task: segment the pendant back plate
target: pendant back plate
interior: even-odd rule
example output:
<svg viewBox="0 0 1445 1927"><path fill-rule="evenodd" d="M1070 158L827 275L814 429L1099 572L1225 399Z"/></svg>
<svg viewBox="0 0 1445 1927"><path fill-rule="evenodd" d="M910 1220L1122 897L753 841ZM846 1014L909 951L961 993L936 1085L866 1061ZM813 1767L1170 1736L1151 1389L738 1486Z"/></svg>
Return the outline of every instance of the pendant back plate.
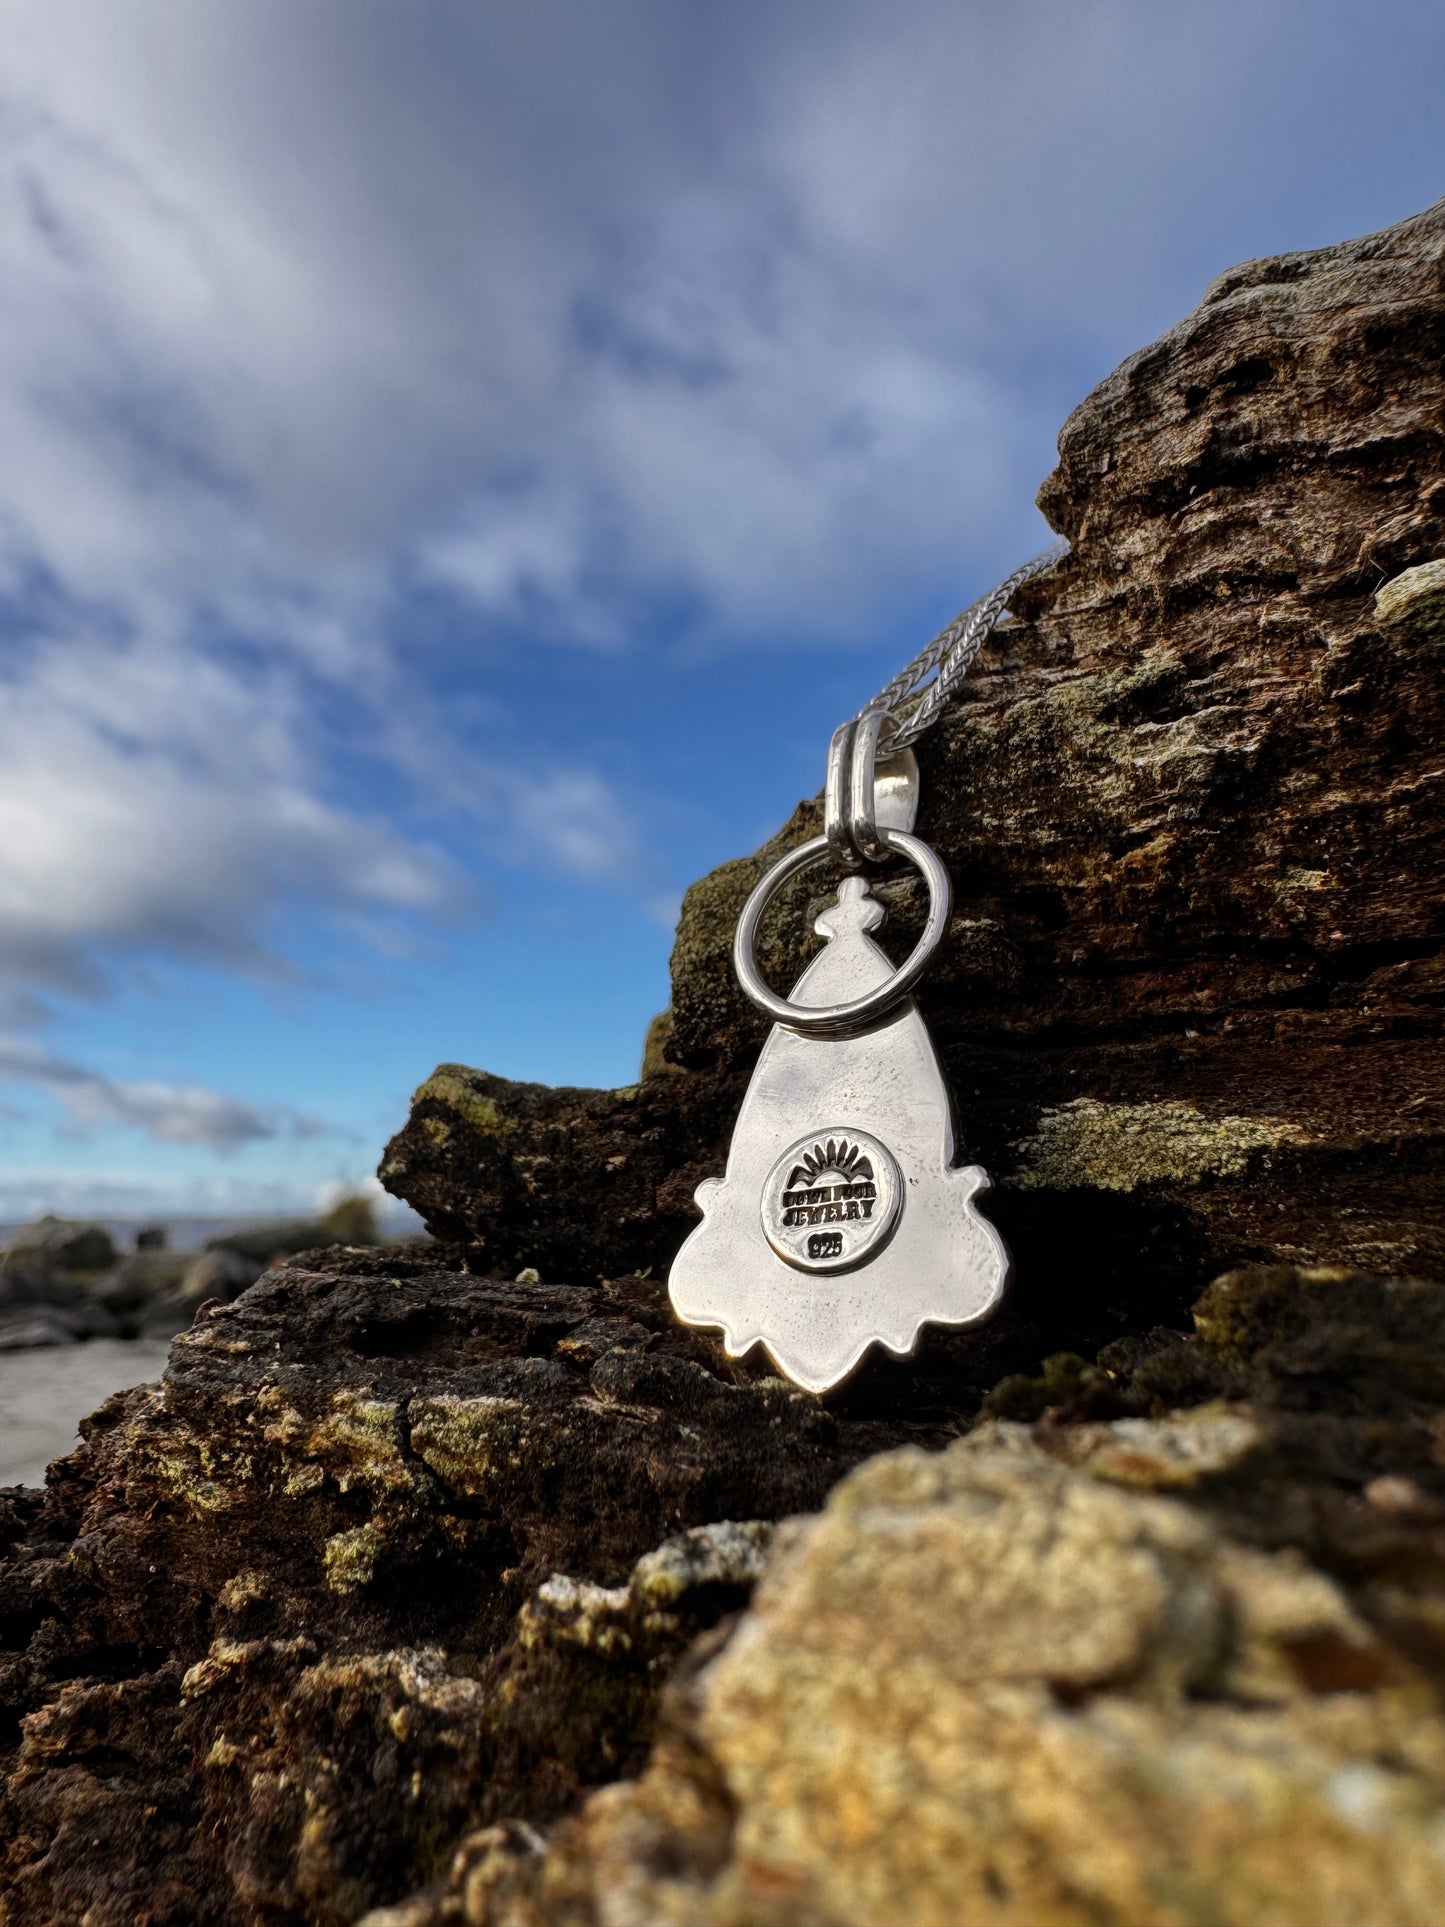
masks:
<svg viewBox="0 0 1445 1927"><path fill-rule="evenodd" d="M736 1357L761 1341L781 1371L805 1389L821 1393L843 1381L874 1343L902 1356L912 1352L925 1323L966 1326L986 1319L1003 1299L1010 1260L1001 1236L974 1206L990 1183L980 1166L955 1167L951 1103L930 1034L911 999L859 1036L817 1039L775 1026L764 1046L739 1115L724 1176L696 1189L704 1221L688 1236L670 1270L669 1291L676 1314L689 1325L722 1328L727 1351ZM849 1001L887 982L894 966L868 934L885 915L861 878L849 877L815 927L829 941L793 988L792 1002L817 1006Z"/></svg>

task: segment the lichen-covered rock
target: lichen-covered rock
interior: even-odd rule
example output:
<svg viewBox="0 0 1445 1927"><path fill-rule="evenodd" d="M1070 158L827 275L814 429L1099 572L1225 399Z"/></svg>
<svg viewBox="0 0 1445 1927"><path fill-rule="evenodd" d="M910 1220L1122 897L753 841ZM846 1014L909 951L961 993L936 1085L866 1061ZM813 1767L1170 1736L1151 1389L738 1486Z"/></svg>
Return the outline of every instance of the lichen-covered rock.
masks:
<svg viewBox="0 0 1445 1927"><path fill-rule="evenodd" d="M1135 1927L1321 1927L1321 1922L1430 1927L1445 1914L1445 1727L1436 1683L1355 1608L1340 1585L1291 1551L1260 1551L1229 1536L1215 1510L1148 1492L1145 1465L1170 1469L1158 1483L1195 1486L1239 1472L1261 1440L1247 1414L1213 1408L1187 1421L1119 1421L1099 1428L1083 1461L1019 1426L990 1426L938 1456L911 1450L883 1456L847 1477L820 1516L788 1527L750 1613L673 1696L670 1727L645 1775L597 1793L551 1843L493 1828L460 1853L449 1895L371 1919L516 1927L792 1927L896 1927L1082 1927L1123 1920Z"/></svg>
<svg viewBox="0 0 1445 1927"><path fill-rule="evenodd" d="M713 1339L675 1327L657 1283L637 1278L587 1287L473 1277L460 1258L411 1248L312 1255L306 1267L275 1268L235 1304L210 1306L174 1345L164 1384L119 1396L86 1423L83 1448L52 1468L47 1492L0 1495L0 1916L12 1927L87 1920L91 1927L303 1920L331 1927L437 1873L464 1827L503 1814L538 1823L565 1811L585 1790L642 1765L661 1681L690 1637L747 1598L774 1519L816 1506L848 1466L904 1438L943 1444L967 1414L905 1397L835 1409L726 1359Z"/></svg>
<svg viewBox="0 0 1445 1927"><path fill-rule="evenodd" d="M1270 1855L1299 1849L1319 1872L1300 1923L1429 1919L1445 1660L1445 1288L1334 1269L1263 1268L1224 1276L1200 1299L1193 1332L1158 1330L1006 1380L990 1402L1038 1422L997 1421L956 1447L981 1392L946 1354L852 1386L826 1405L725 1357L709 1337L673 1326L655 1280L577 1287L487 1279L417 1251L335 1253L273 1272L176 1342L165 1383L112 1400L43 1493L0 1494L0 1881L9 1927L343 1923L380 1904L401 1920L578 1923L886 1920L890 1882L920 1919L1232 1921L1271 1907ZM951 1914L936 1864L984 1822L965 1898L1005 1882L994 1914ZM818 1521L784 1525L763 1605L710 1663L769 1556L771 1521L817 1507L841 1475L869 1460ZM1356 1906L1379 1867L1381 1827L1401 1833L1374 1917ZM665 1680L683 1659L672 1720L647 1764ZM1084 1845L1112 1827L1116 1861L1092 1871ZM543 1831L601 1787L576 1825ZM1234 1885L1207 1874L1216 1842Z"/></svg>
<svg viewBox="0 0 1445 1927"><path fill-rule="evenodd" d="M1036 1401L1036 1423L990 1422L940 1454L909 1450L874 1459L843 1481L820 1516L782 1525L752 1611L703 1635L675 1674L653 1758L638 1779L612 1784L549 1832L519 1815L492 1819L459 1842L443 1881L369 1916L366 1927L775 1927L921 1920L951 1927L1128 1920L1146 1927L1220 1927L1266 1919L1300 1927L1407 1927L1436 1919L1445 1878L1445 1420L1445 1287L1336 1269L1268 1267L1223 1276L1198 1301L1193 1332L1156 1331L999 1388L1000 1403ZM637 1564L627 1587L551 1581L526 1611L601 1648L628 1634L661 1572L757 1571L761 1526L690 1535Z"/></svg>
<svg viewBox="0 0 1445 1927"><path fill-rule="evenodd" d="M1442 822L1440 633L1445 536L1445 202L1362 242L1247 264L1218 279L1194 314L1112 374L1068 420L1040 505L1073 546L1067 563L1020 594L1017 615L919 751L924 791L919 830L951 865L958 907L947 942L919 992L957 1091L963 1148L999 1181L991 1209L1015 1251L1021 1298L1066 1275L1077 1326L1058 1340L1085 1350L1152 1316L1179 1317L1209 1272L1246 1261L1347 1262L1385 1271L1437 1273L1445 1262L1445 1114L1439 853ZM775 856L821 827L811 802L762 851L710 874L687 893L673 959L673 1003L639 1086L615 1094L520 1087L451 1065L426 1084L382 1168L385 1181L448 1235L478 1235L499 1267L541 1263L557 1241L602 1269L665 1264L693 1219L691 1188L716 1172L763 1026L732 981L731 930L746 893ZM790 983L808 955L821 869L786 891L765 927L762 962L775 984ZM900 943L917 929L916 886L902 876L881 885Z"/></svg>
<svg viewBox="0 0 1445 1927"><path fill-rule="evenodd" d="M416 1091L406 1131L389 1146L380 1170L384 1182L399 1195L421 1196L428 1225L440 1238L471 1243L489 1266L512 1275L519 1269L604 1275L652 1267L662 1253L670 1255L695 1220L689 1183L678 1175L684 1144L713 1145L725 1130L731 1091L696 1079L659 1075L621 1091L603 1091L520 1084L460 1065L444 1064ZM656 1102L660 1088L673 1093L665 1105Z"/></svg>

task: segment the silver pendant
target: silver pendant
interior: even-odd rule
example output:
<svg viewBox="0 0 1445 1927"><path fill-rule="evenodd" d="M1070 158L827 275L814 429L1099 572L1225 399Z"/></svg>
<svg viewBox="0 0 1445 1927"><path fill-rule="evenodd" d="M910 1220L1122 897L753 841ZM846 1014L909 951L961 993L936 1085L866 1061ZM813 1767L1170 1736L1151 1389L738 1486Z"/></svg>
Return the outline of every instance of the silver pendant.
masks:
<svg viewBox="0 0 1445 1927"><path fill-rule="evenodd" d="M762 985L752 958L753 938L764 907L781 882L834 847L827 835L790 852L756 889L739 923L734 955L745 990L776 1019L740 1109L724 1178L704 1181L695 1194L704 1216L672 1264L668 1287L675 1312L686 1324L722 1328L727 1351L736 1357L760 1341L783 1373L808 1391L823 1392L843 1381L875 1343L903 1356L913 1351L925 1323L970 1326L995 1311L1008 1283L1009 1257L1000 1235L974 1206L990 1182L980 1166L955 1167L951 1104L931 1036L908 993L948 926L948 875L932 851L900 826L916 809L916 776L902 799L871 781L875 729L864 760L864 801L852 820L880 849L910 856L930 883L930 920L912 956L899 971L869 936L886 914L860 876L848 876L814 928L828 940L785 1000ZM830 763L830 807L853 746L836 740Z"/></svg>

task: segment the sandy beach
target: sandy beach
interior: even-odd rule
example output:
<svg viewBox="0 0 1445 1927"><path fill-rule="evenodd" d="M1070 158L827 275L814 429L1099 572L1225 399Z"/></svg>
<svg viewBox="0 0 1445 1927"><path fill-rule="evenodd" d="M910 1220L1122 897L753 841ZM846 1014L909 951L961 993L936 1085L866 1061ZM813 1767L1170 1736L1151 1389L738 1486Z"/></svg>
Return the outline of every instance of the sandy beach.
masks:
<svg viewBox="0 0 1445 1927"><path fill-rule="evenodd" d="M170 1341L102 1339L74 1346L36 1349L0 1354L0 1486L43 1483L46 1464L69 1451L77 1438L78 1421L115 1392L159 1377L164 1367Z"/></svg>

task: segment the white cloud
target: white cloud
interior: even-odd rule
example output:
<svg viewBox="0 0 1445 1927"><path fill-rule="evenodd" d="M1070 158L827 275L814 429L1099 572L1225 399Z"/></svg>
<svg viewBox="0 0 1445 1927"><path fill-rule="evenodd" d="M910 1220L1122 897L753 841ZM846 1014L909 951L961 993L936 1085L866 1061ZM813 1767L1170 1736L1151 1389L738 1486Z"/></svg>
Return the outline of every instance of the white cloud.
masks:
<svg viewBox="0 0 1445 1927"><path fill-rule="evenodd" d="M74 991L97 987L97 954L179 955L253 970L281 967L269 948L274 912L288 903L411 914L435 911L447 891L446 865L382 824L325 799L294 684L270 671L243 678L203 655L151 637L117 645L91 634L44 635L19 673L0 679L0 977Z"/></svg>
<svg viewBox="0 0 1445 1927"><path fill-rule="evenodd" d="M67 1108L74 1131L84 1134L115 1124L135 1129L157 1142L229 1152L255 1141L282 1137L311 1138L335 1133L333 1125L285 1106L259 1106L198 1086L114 1080L49 1051L30 1039L0 1037L0 1084L23 1083L44 1091Z"/></svg>
<svg viewBox="0 0 1445 1927"><path fill-rule="evenodd" d="M635 827L606 784L589 773L572 771L535 779L521 787L510 809L523 854L539 853L547 866L578 879L593 881L633 881L644 873L646 858Z"/></svg>
<svg viewBox="0 0 1445 1927"><path fill-rule="evenodd" d="M1054 334L1098 340L1134 309L1180 229L1180 204L1257 171L1258 155L1227 131L1273 98L1302 13L1285 0L1169 12L1136 0L1091 5L740 5L717 15L635 0L600 10L561 0L499 12L443 3L421 19L379 0L250 1L70 0L62 14L0 0L6 45L0 424L10 455L0 493L16 563L38 558L86 593L208 607L253 605L258 588L301 587L325 605L381 590L408 560L492 609L550 592L587 633L588 606L637 585L683 585L723 628L809 614L863 628L882 579L978 553L1029 529L1020 441L1032 409L1018 357Z"/></svg>
<svg viewBox="0 0 1445 1927"><path fill-rule="evenodd" d="M1007 566L1041 534L1027 501L1046 464L1060 397L1037 380L1048 357L1104 368L1198 292L1187 249L1220 209L1253 208L1283 167L1352 167L1329 113L1330 58L1358 100L1396 98L1429 68L1371 28L1380 71L1331 46L1333 12L1275 0L1167 10L1141 0L762 4L696 9L650 0L399 9L389 0L0 1L0 448L0 1017L33 1021L54 992L96 991L118 964L176 955L259 972L288 969L287 919L320 914L381 941L460 902L463 872L497 844L530 843L554 869L660 898L642 827L587 757L548 740L545 702L470 734L452 714L444 670L396 640L413 589L453 598L476 632L624 651L649 600L685 609L710 644L795 634L862 638L897 595Z"/></svg>
<svg viewBox="0 0 1445 1927"><path fill-rule="evenodd" d="M722 34L713 50L737 117L697 150L660 91L692 54L692 35L654 6L623 7L632 35L588 30L574 7L548 7L558 39L521 24L478 33L452 8L432 34L367 1L312 9L138 0L122 17L103 0L71 0L61 32L6 0L8 154L0 181L10 205L0 262L11 294L0 355L0 422L13 455L0 497L16 564L39 557L74 591L195 609L253 604L257 589L297 583L327 599L414 556L490 608L541 587L586 627L586 605L634 582L680 584L705 598L723 624L827 605L842 613L884 559L901 570L981 516L992 524L1011 401L959 352L958 259L900 267L887 233L915 164L950 160L906 120L867 178L898 176L900 191L860 228L837 220L838 197L790 130L818 122L853 83L845 55L877 57L876 35L831 25L808 60L784 33L776 76L743 35Z"/></svg>

